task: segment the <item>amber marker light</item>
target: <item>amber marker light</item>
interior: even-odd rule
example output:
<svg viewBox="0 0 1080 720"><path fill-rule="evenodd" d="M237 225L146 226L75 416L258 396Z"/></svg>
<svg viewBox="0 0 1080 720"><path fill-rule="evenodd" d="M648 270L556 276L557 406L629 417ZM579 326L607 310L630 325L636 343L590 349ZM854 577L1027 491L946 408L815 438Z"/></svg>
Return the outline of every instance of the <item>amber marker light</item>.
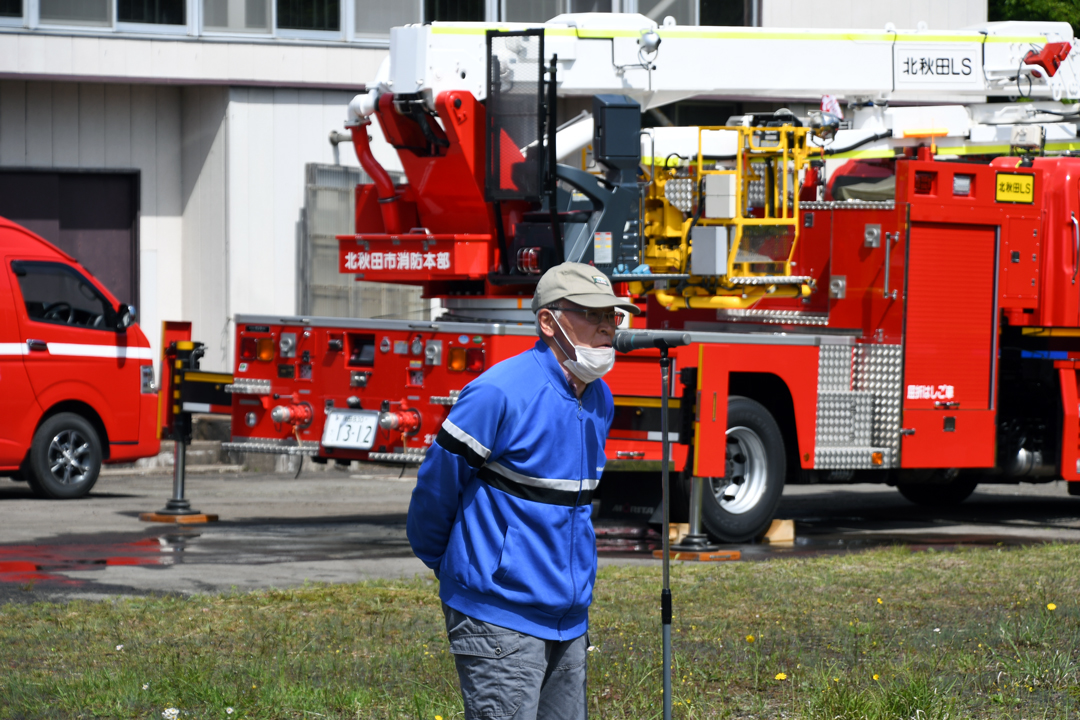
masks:
<svg viewBox="0 0 1080 720"><path fill-rule="evenodd" d="M882 452L871 452L871 463L876 466L883 465L884 457Z"/></svg>
<svg viewBox="0 0 1080 720"><path fill-rule="evenodd" d="M275 351L273 338L259 338L257 342L257 354L258 360L265 362L269 362L274 359Z"/></svg>
<svg viewBox="0 0 1080 720"><path fill-rule="evenodd" d="M458 347L454 347L449 349L448 358L448 369L453 372L464 372L466 365L466 352L465 348Z"/></svg>

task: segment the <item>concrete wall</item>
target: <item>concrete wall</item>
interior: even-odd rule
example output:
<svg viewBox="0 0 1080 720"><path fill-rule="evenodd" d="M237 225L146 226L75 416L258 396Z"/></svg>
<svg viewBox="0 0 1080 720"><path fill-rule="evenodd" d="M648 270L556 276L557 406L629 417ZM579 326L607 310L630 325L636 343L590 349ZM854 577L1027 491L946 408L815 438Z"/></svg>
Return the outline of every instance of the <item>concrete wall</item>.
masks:
<svg viewBox="0 0 1080 720"><path fill-rule="evenodd" d="M227 357L228 335L227 318L229 314L227 298L228 248L227 223L228 213L226 150L227 140L226 116L228 87L187 87L182 91L181 112L182 151L181 166L182 187L181 196L183 246L180 273L183 278L181 318L192 322L192 337L206 344L204 368L226 370L230 364Z"/></svg>
<svg viewBox="0 0 1080 720"><path fill-rule="evenodd" d="M770 27L821 28L850 28L871 29L882 28L890 21L899 29L914 29L919 21L925 21L931 30L958 29L987 21L987 0L878 0L871 2L867 0L761 0L762 26Z"/></svg>
<svg viewBox="0 0 1080 720"><path fill-rule="evenodd" d="M342 130L346 107L354 93L346 91L275 88L211 87L186 87L182 94L182 118L183 318L193 322L193 337L207 344L204 368L231 371L234 315L243 313L294 314L298 311L298 250L303 231L305 166L308 162L359 166L351 145L340 145L337 157L327 138L331 130ZM391 149L380 141L379 155Z"/></svg>
<svg viewBox="0 0 1080 720"><path fill-rule="evenodd" d="M0 167L51 169L134 169L140 173L140 298L119 298L137 303L140 313L140 322L156 349L159 340L161 319L181 318L181 264L181 88L166 86L0 80Z"/></svg>
<svg viewBox="0 0 1080 720"><path fill-rule="evenodd" d="M302 222L306 163L335 163L335 153L327 138L331 130L343 131L345 110L354 93L341 91L271 88L232 88L229 92L227 119L227 194L229 211L227 225L229 294L224 303L230 315L247 313L290 314L298 313L298 249L303 230ZM341 144L337 153L342 165L359 166L351 145ZM371 133L380 140L380 156L389 150L378 131Z"/></svg>
<svg viewBox="0 0 1080 720"><path fill-rule="evenodd" d="M202 41L180 35L143 38L114 36L110 29L97 34L87 33L41 29L30 32L0 32L0 77L31 76L35 79L52 78L85 82L90 81L235 85L246 84L349 88L360 87L374 77L388 50L333 44L306 44L245 39Z"/></svg>

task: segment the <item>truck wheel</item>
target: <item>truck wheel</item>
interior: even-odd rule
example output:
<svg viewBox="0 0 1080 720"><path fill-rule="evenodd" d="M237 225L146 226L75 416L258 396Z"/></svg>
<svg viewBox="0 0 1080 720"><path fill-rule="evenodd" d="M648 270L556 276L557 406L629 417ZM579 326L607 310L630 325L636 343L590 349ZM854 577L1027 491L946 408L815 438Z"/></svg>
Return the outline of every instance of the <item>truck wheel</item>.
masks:
<svg viewBox="0 0 1080 720"><path fill-rule="evenodd" d="M47 419L34 434L29 456L29 482L34 494L39 497L55 499L69 499L83 497L91 490L98 478L102 463L102 451L97 432L87 420L75 413L60 413Z"/></svg>
<svg viewBox="0 0 1080 720"><path fill-rule="evenodd" d="M918 505L931 508L945 508L958 505L968 498L974 491L978 483L973 480L958 478L946 483L910 484L900 484L896 486L900 493L908 500Z"/></svg>
<svg viewBox="0 0 1080 720"><path fill-rule="evenodd" d="M703 493L702 521L705 528L714 540L727 543L747 542L763 534L770 524L782 493L786 469L786 457L783 436L775 420L763 405L748 398L735 396L729 399L725 478L707 478Z"/></svg>

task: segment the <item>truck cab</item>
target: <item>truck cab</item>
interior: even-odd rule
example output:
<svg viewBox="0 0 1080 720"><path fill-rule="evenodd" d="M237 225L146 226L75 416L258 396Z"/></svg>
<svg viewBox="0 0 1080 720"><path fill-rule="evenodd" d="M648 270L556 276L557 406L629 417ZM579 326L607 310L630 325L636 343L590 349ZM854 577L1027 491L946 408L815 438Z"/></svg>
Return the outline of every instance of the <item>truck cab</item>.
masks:
<svg viewBox="0 0 1080 720"><path fill-rule="evenodd" d="M5 219L0 219L0 474L28 482L35 495L45 498L74 498L86 495L96 483L102 464L127 462L157 454L160 446L155 423L157 407L152 351L145 335L135 322L135 308L121 303L76 260L39 236Z"/></svg>

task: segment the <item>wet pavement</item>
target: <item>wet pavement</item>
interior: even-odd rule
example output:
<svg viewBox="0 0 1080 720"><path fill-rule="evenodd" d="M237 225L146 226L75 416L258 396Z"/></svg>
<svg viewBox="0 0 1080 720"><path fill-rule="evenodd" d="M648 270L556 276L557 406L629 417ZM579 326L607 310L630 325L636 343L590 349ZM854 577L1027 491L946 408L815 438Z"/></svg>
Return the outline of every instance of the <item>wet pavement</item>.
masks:
<svg viewBox="0 0 1080 720"><path fill-rule="evenodd" d="M344 582L376 578L408 577L428 571L411 553L405 534L405 515L415 478L366 468L363 473L333 470L292 475L243 473L188 478L189 497L196 508L221 515L220 522L190 527L139 522L138 513L160 509L172 486L166 475L103 477L89 498L65 502L34 500L25 485L0 479L0 603L170 593L184 594L297 586L309 581ZM852 552L872 547L902 544L914 550L963 546L1007 546L1056 541L1080 543L1080 497L1068 496L1063 482L1042 485L982 486L967 502L949 511L929 510L912 505L891 488L876 485L788 487L777 516L796 520L796 542L782 545L754 544L738 546L744 561ZM601 564L655 564L650 551L659 541L656 533L638 525L600 519Z"/></svg>

